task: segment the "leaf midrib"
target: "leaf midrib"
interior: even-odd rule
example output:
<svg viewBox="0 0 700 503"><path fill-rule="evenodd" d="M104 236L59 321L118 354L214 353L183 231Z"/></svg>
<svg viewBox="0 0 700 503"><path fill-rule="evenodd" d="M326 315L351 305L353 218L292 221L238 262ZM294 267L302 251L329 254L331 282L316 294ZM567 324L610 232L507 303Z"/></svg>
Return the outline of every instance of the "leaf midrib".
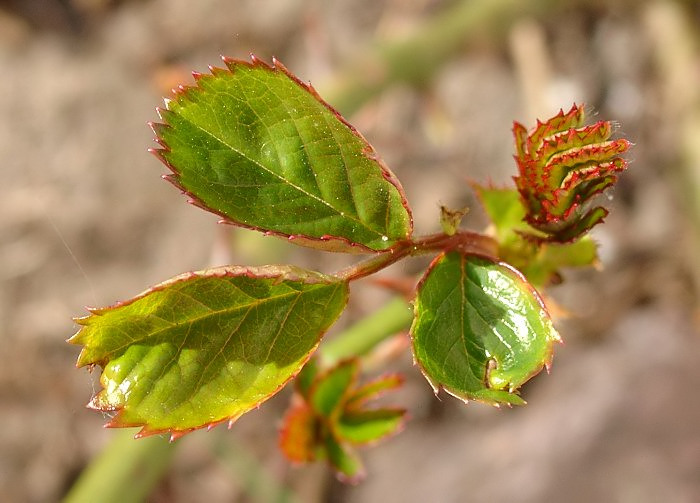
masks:
<svg viewBox="0 0 700 503"><path fill-rule="evenodd" d="M217 310L212 309L208 307L209 311L199 316L178 322L172 322L152 313L147 314L143 317L154 317L168 324L168 326L160 328L158 330L151 332L140 338L134 339L127 343L117 347L107 353L107 358L113 359L115 354L120 354L121 350L132 345L157 336L161 333L179 326L184 326L188 324L193 324L209 317L227 313L231 314L245 309L250 310L267 301L271 301L293 296L295 295L299 296L309 291L296 291L282 294L257 300L249 303ZM178 290L178 294L192 298L188 295ZM320 286L331 286L330 282L329 284ZM202 302L198 300L199 303L205 306Z"/></svg>
<svg viewBox="0 0 700 503"><path fill-rule="evenodd" d="M349 215L345 212L339 210L327 201L305 190L264 165L260 161L249 156L240 150L231 145L213 133L184 115L177 114L184 120L199 130L212 138L221 144L242 157L256 165L263 170L277 178L282 182L292 187L304 195L321 203L335 212L336 216L353 221L359 224L364 228L378 237L383 237L383 233L375 230L370 227L357 216ZM185 105L178 104L182 107Z"/></svg>

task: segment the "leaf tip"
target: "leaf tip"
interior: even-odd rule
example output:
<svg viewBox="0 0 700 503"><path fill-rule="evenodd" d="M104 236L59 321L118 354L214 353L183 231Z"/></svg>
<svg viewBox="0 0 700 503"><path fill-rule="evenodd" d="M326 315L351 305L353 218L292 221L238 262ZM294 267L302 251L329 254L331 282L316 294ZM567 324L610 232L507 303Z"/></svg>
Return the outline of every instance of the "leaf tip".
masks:
<svg viewBox="0 0 700 503"><path fill-rule="evenodd" d="M169 442L172 443L181 438L188 433L189 433L189 430L179 430L175 431L171 431L169 438Z"/></svg>
<svg viewBox="0 0 700 503"><path fill-rule="evenodd" d="M149 121L147 124L150 128L156 137L155 139L160 145L165 146L165 143L162 138L165 131L171 129L170 125L164 123L152 121ZM158 107L156 110L161 120L164 120L164 115L167 115L162 108Z"/></svg>
<svg viewBox="0 0 700 503"><path fill-rule="evenodd" d="M88 319L92 316L90 315L84 315L86 316L81 316L73 317L72 320L75 323L81 326L85 326L88 325ZM87 307L86 308L89 312L91 308ZM74 335L71 339L75 337Z"/></svg>
<svg viewBox="0 0 700 503"><path fill-rule="evenodd" d="M97 307L85 306L85 308L90 314L90 315L79 318L86 321L92 316L99 316L103 315L107 312L110 311L110 307Z"/></svg>
<svg viewBox="0 0 700 503"><path fill-rule="evenodd" d="M163 149L151 147L147 148L147 152L155 157L160 161L163 162L163 156L161 152Z"/></svg>
<svg viewBox="0 0 700 503"><path fill-rule="evenodd" d="M208 68L210 72L213 76L218 77L224 74L229 73L230 73L230 71L227 67L226 69L209 65Z"/></svg>

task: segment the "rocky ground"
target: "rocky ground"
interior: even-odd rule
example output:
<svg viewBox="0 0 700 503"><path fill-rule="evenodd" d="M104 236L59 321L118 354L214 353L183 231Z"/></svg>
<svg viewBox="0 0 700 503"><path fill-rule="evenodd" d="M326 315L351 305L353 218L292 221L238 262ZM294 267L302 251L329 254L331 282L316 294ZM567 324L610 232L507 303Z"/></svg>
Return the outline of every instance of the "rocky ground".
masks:
<svg viewBox="0 0 700 503"><path fill-rule="evenodd" d="M578 3L504 26L486 26L419 88L398 83L367 103L350 118L402 180L415 214L418 234L437 231L439 204L473 207L465 225L479 228L485 223L466 183L471 179L508 183L513 170L510 128L513 118L530 123L583 100L602 117L619 121L619 133L634 142L630 167L607 203L612 214L594 234L600 245L602 270L568 271L565 283L548 292L573 315L557 324L566 342L557 349L551 375L541 375L524 388L528 406L506 411L434 396L407 354L392 364L408 376L401 398L413 417L404 433L363 454L370 476L359 487L342 487L322 466L290 468L275 448L276 425L289 397L285 393L239 421L231 431L198 432L183 439L170 472L152 495L152 501L272 501L265 479L289 487L301 502L530 502L539 501L700 502L700 345L698 304L700 201L700 9L697 2L631 2ZM70 318L85 313L83 306L111 304L175 274L216 264L289 261L331 272L345 262L272 240L223 230L214 217L188 205L175 189L158 179L164 168L146 152L153 135L146 126L171 86L190 79L187 71L218 63L218 55L276 57L323 93L343 67L374 52L377 41L401 39L415 32L427 18L456 2L432 0L292 1L79 0L0 1L0 172L3 178L0 216L0 501L57 502L86 465L115 433L101 428L104 417L83 407L98 386L93 375L73 367L79 349L64 342L77 328ZM384 293L367 284L356 294L345 322L370 310Z"/></svg>

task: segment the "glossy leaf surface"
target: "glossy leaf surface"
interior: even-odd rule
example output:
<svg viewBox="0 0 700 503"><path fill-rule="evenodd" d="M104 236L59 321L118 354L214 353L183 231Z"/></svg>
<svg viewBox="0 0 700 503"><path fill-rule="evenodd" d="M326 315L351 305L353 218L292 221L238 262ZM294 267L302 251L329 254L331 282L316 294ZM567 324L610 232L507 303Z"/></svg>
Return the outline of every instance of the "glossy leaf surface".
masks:
<svg viewBox="0 0 700 503"><path fill-rule="evenodd" d="M480 257L451 252L437 258L420 283L415 301L415 319L411 330L413 342L414 357L436 392L441 388L463 400L477 400L493 404L521 404L525 402L517 395L517 388L551 362L552 345L559 337L541 300L535 291L517 271L505 265Z"/></svg>
<svg viewBox="0 0 700 503"><path fill-rule="evenodd" d="M330 250L366 252L385 250L411 235L412 225L410 211L399 182L364 138L333 109L321 99L313 88L297 79L277 61L272 67L254 58L251 62L223 59L229 69L212 69L212 75L196 75L197 86L182 88L160 113L164 123L152 125L163 148L154 152L174 171L169 179L191 196L198 205L222 216L226 221L291 238L298 243Z"/></svg>
<svg viewBox="0 0 700 503"><path fill-rule="evenodd" d="M343 310L347 300L347 284L330 277L289 266L268 266L256 268L227 267L182 275L157 286L130 300L108 308L91 310L93 315L76 320L83 328L69 341L84 346L78 361L78 366L98 364L103 367L101 382L104 389L93 398L91 407L106 411L119 411L107 426L143 426L142 434L170 431L176 437L193 429L235 419L271 396L299 371L316 347L322 335Z"/></svg>

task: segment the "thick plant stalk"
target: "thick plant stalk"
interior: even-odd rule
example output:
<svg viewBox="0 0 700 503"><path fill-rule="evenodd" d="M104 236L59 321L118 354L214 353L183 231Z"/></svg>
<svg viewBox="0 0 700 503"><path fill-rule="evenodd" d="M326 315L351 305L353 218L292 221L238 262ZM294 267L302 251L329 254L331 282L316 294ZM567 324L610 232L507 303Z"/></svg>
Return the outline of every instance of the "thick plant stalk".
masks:
<svg viewBox="0 0 700 503"><path fill-rule="evenodd" d="M367 317L362 319L344 331L335 338L319 348L319 352L323 363L329 366L342 359L354 356L361 356L367 353L388 337L408 328L412 319L413 313L404 299L397 297L390 301L381 308Z"/></svg>
<svg viewBox="0 0 700 503"><path fill-rule="evenodd" d="M135 441L133 430L116 431L112 440L97 457L93 459L66 496L64 503L87 503L98 501L105 503L124 503L145 501L168 468L175 450L175 444L169 443L166 438L154 436Z"/></svg>

